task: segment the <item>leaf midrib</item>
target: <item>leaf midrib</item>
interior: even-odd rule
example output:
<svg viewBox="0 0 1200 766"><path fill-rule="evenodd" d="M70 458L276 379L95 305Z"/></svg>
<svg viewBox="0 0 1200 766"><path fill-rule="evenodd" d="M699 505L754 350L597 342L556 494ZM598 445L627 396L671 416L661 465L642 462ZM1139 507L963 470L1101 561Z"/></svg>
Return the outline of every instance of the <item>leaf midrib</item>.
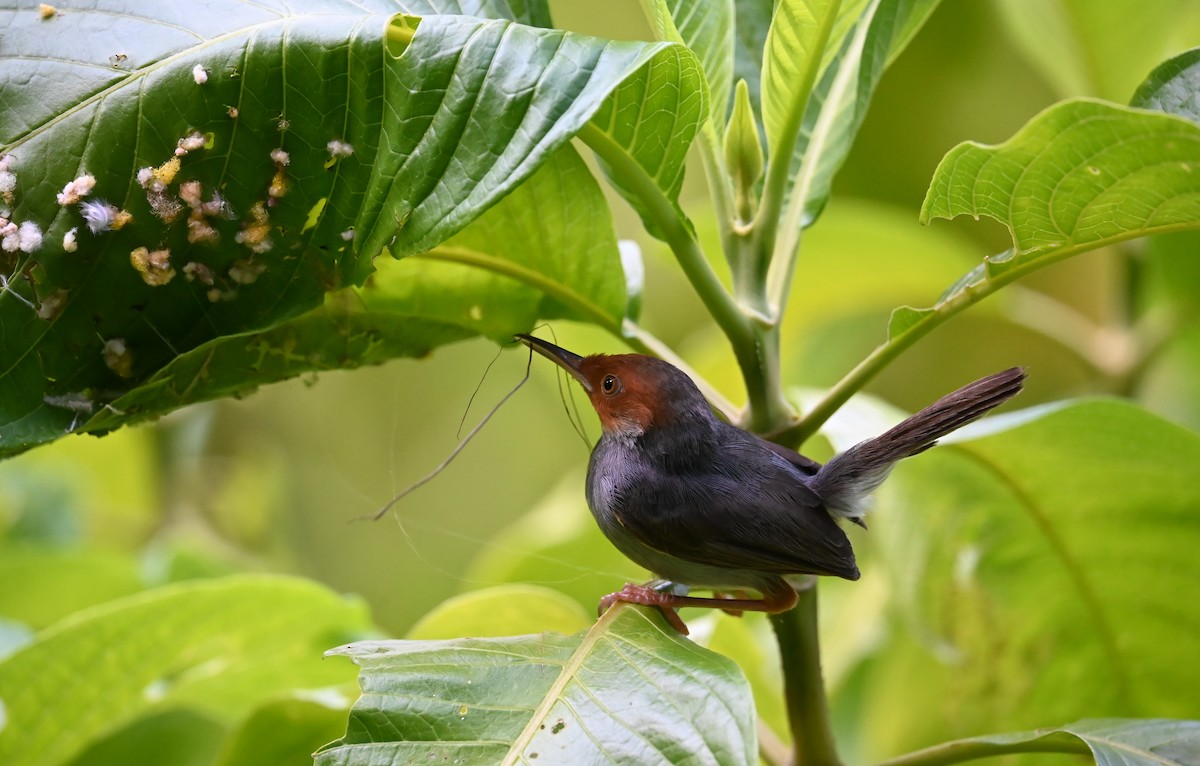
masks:
<svg viewBox="0 0 1200 766"><path fill-rule="evenodd" d="M559 702L568 683L575 680L579 671L590 656L598 643L609 639L606 634L610 626L622 612L630 608L622 604L616 604L605 612L588 631L579 645L564 664L559 674L546 690L538 707L533 711L527 724L514 740L501 766L516 766L525 747L536 733L554 705Z"/></svg>

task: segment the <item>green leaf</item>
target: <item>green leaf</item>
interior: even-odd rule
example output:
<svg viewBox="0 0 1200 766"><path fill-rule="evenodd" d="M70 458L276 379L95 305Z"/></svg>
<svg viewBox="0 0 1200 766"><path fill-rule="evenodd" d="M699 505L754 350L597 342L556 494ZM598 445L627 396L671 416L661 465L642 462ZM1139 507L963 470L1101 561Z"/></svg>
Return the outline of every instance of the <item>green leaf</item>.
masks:
<svg viewBox="0 0 1200 766"><path fill-rule="evenodd" d="M22 587L0 588L0 616L22 622L39 630L78 610L141 590L143 586L136 562L129 557L98 551L67 551L27 546L0 546L0 583L23 583Z"/></svg>
<svg viewBox="0 0 1200 766"><path fill-rule="evenodd" d="M774 23L776 54L768 47L768 60L764 62L764 116L770 153L762 204L776 219L767 289L772 305L782 306L790 288L802 230L813 223L828 199L833 178L848 154L884 70L907 45L940 0L901 0L889 2L855 0L833 10L838 16L829 18L830 8L820 22L827 27L827 39L809 34L796 37L805 27L794 16L791 23L782 22L783 4L777 11ZM817 79L800 86L790 81L797 60L803 63L806 72L820 74ZM822 41L822 49L800 56L793 38ZM791 67L770 63L771 56L793 62ZM778 71L774 87L766 76L769 70ZM789 99L790 103L768 109L769 104Z"/></svg>
<svg viewBox="0 0 1200 766"><path fill-rule="evenodd" d="M384 89L398 97L383 114L383 131L391 140L377 159L361 215L362 247L372 255L387 246L396 257L426 251L449 237L526 178L594 116L603 125L614 115L629 116L629 110L646 109L644 130L655 131L674 117L672 109L689 113L691 105L701 106L698 86L682 83L680 72L685 61L696 67L695 82L701 79L693 56L680 46L658 43L616 42L558 31L525 27L509 22L435 16L421 19L402 17L400 34L416 34L402 52ZM653 144L658 153L650 159L666 176L655 175L669 189L671 172L661 161L662 143L638 136L639 120L613 128L621 145L632 145L635 157L651 150L642 144Z"/></svg>
<svg viewBox="0 0 1200 766"><path fill-rule="evenodd" d="M747 682L730 660L702 649L674 632L656 614L626 605L616 605L586 633L567 637L550 634L499 639L463 639L441 642L417 641L361 642L330 652L351 657L361 668L363 695L353 708L346 736L317 754L317 765L421 761L436 759L457 760L460 764L561 763L684 763L757 764L753 706Z"/></svg>
<svg viewBox="0 0 1200 766"><path fill-rule="evenodd" d="M610 216L600 188L572 147L557 151L529 180L453 238L428 253L400 260L383 259L366 286L331 295L326 306L263 332L218 339L177 358L144 384L121 397L86 423L85 428L112 428L136 416L170 410L192 402L243 392L247 386L281 380L305 373L380 363L396 357L421 357L440 345L481 333L503 343L541 318L561 316L590 321L618 335L627 309L626 286Z"/></svg>
<svg viewBox="0 0 1200 766"><path fill-rule="evenodd" d="M634 76L626 78L600 107L580 137L596 152L611 183L639 214L648 231L656 237L667 238L658 216L666 215L690 229L691 225L678 202L691 143L709 116L709 98L700 63L691 51L678 44L662 47Z"/></svg>
<svg viewBox="0 0 1200 766"><path fill-rule="evenodd" d="M1038 115L1010 140L994 147L970 142L955 147L939 164L922 209L921 221L967 215L991 217L1009 227L1016 251L1012 258L989 260L988 275L1033 263L1040 258L1065 255L1146 234L1195 226L1200 220L1200 127L1177 117L1086 100L1059 103Z"/></svg>
<svg viewBox="0 0 1200 766"><path fill-rule="evenodd" d="M934 311L930 308L919 309L907 306L902 306L893 310L888 325L888 337L898 337L921 322L927 316Z"/></svg>
<svg viewBox="0 0 1200 766"><path fill-rule="evenodd" d="M315 694L272 700L258 708L239 725L227 740L217 761L217 766L292 766L309 761L314 751L343 733L346 719L351 700L343 695L327 691Z"/></svg>
<svg viewBox="0 0 1200 766"><path fill-rule="evenodd" d="M497 21L438 15L392 23L393 3L300 3L278 9L226 0L184 24L165 6L135 13L113 0L108 13L73 12L69 4L44 21L33 8L16 12L0 67L0 98L13 107L0 114L0 148L17 180L9 218L42 226L41 249L0 256L0 271L13 276L0 301L0 454L11 454L73 430L101 430L196 399L201 388L225 394L330 362L293 360L264 375L256 368L210 370L205 363L217 342L248 339L319 308L326 292L364 280L385 244L397 256L426 250L459 231L551 160L629 74L657 105L650 120L666 120L664 94L680 91L696 102L695 88L676 89L680 67L699 69L690 53L676 45L613 42ZM120 231L88 233L78 204L59 205L55 196L84 171L96 180L89 201L102 198L134 216ZM446 340L445 323L428 319L409 324L406 348L427 349ZM592 285L569 285L610 315L622 316L625 304ZM224 203L192 212L180 199L184 182L200 184L200 203L219 191ZM445 4L447 11L510 12L507 3ZM175 377L172 364L225 380L218 386ZM614 250L565 276L612 270ZM670 186L682 176L680 166L654 165L655 178ZM662 158L627 135L638 159L658 163ZM555 298L542 300L550 315L578 313ZM315 339L307 317L308 346L338 347L340 338ZM115 51L112 30L138 44L135 49ZM530 21L544 20L544 4L524 4ZM51 69L62 74L61 87L41 84ZM68 252L63 237L74 228L78 250ZM407 10L430 13L442 5L418 3ZM587 218L576 201L571 224Z"/></svg>
<svg viewBox="0 0 1200 766"><path fill-rule="evenodd" d="M358 292L367 307L458 326L506 343L514 333L528 329L539 318L568 318L592 322L619 336L622 322L629 310L625 279L610 212L598 184L572 146L565 146L551 156L531 178L453 238L416 258L378 264L379 272Z"/></svg>
<svg viewBox="0 0 1200 766"><path fill-rule="evenodd" d="M811 93L797 94L807 100L792 107L802 110L803 119L792 155L787 208L790 212L784 225L791 234L796 226L806 227L816 218L828 198L833 177L844 161L862 124L874 92L886 68L904 49L938 4L940 0L901 0L897 2L850 3L844 6L834 28L835 34L820 76Z"/></svg>
<svg viewBox="0 0 1200 766"><path fill-rule="evenodd" d="M1173 114L1190 119L1193 123L1200 123L1200 48L1195 48L1166 61L1157 67L1138 88L1130 102L1132 106Z"/></svg>
<svg viewBox="0 0 1200 766"><path fill-rule="evenodd" d="M550 631L567 634L586 629L593 620L576 601L557 591L545 587L525 584L512 584L471 591L448 599L419 620L407 634L408 639L438 640L462 637L499 637Z"/></svg>
<svg viewBox="0 0 1200 766"><path fill-rule="evenodd" d="M734 4L736 13L734 43L734 80L746 80L751 102L757 112L761 113L761 73L766 42L777 0L739 0Z"/></svg>
<svg viewBox="0 0 1200 766"><path fill-rule="evenodd" d="M718 135L723 131L730 98L734 60L735 3L731 0L649 0L643 4L656 39L683 43L699 58L708 88L710 108L708 118Z"/></svg>
<svg viewBox="0 0 1200 766"><path fill-rule="evenodd" d="M1080 253L1141 236L1200 228L1200 126L1179 117L1082 99L1056 104L1035 117L1007 142L992 147L969 141L953 149L939 164L922 207L921 222L964 215L987 216L1005 224L1012 236L1015 248L990 257L950 286L929 311L905 312L892 329L896 331L832 391L793 431L806 437L880 369L943 322L1030 272Z"/></svg>
<svg viewBox="0 0 1200 766"><path fill-rule="evenodd" d="M923 752L930 756L947 755L949 762L1015 753L1041 752L1090 753L1099 766L1192 766L1200 760L1200 721L1153 719L1138 720L1120 719L1085 719L1065 726L1039 729L1034 731L983 736L949 742ZM886 762L890 766L919 761L932 762L921 758L922 753Z"/></svg>
<svg viewBox="0 0 1200 766"><path fill-rule="evenodd" d="M368 625L362 606L308 581L264 576L244 576L174 585L139 594L78 613L38 635L37 639L0 663L0 700L7 725L0 733L0 762L34 766L59 763L84 749L91 742L149 712L172 706L192 707L227 722L283 689L320 687L348 681L342 669L320 662L321 649L341 636L366 630Z"/></svg>
<svg viewBox="0 0 1200 766"><path fill-rule="evenodd" d="M891 583L895 638L875 654L856 717L879 736L874 746L887 753L982 730L1017 729L1088 715L1189 717L1195 714L1194 690L1200 682L1200 666L1191 661L1191 638L1200 627L1200 602L1178 596L1200 588L1192 551L1200 544L1200 526L1194 522L1200 494L1194 475L1200 456L1200 436L1121 401L1094 400L1033 409L983 421L955 435L948 444L900 465L881 493L871 524L872 556L862 563L864 578L881 577ZM988 705L966 704L985 695Z"/></svg>
<svg viewBox="0 0 1200 766"><path fill-rule="evenodd" d="M60 4L61 14L42 21L34 6L14 13L0 65L0 154L8 154L17 181L10 219L40 226L46 235L39 250L4 255L4 273L24 275L1 300L0 379L0 449L8 452L58 435L116 391L211 337L271 322L312 305L353 266L354 255L338 235L354 221L376 147L381 103L355 100L363 90L379 90L382 63L378 55L388 15L371 16L360 7L327 5L291 11L229 1L183 21L167 6L138 10L115 3L101 14ZM78 204L59 205L55 195L84 172L96 179L90 200L104 200L131 213L134 221L117 231L89 234ZM131 253L140 247L168 250L176 277L160 287L147 284L131 264ZM199 182L202 201L221 195L211 215L197 214L210 238L189 244L186 206L177 196L183 181ZM138 183L139 168L162 166L163 194L150 192ZM326 169L330 139L350 141L357 154ZM216 284L210 287L183 277L186 263L202 264ZM272 230L255 229L252 209L259 202ZM246 279L252 269L269 265L252 284L237 285L229 270ZM310 211L319 200L328 200L314 226L304 229ZM201 144L178 158L176 143L192 136ZM78 252L67 252L62 240L71 228L77 231ZM268 214L268 190L278 172L282 180ZM276 148L289 152L286 168L270 157ZM206 296L210 289L230 298L213 303ZM105 342L115 343L105 364ZM40 317L25 302L40 306Z"/></svg>
<svg viewBox="0 0 1200 766"><path fill-rule="evenodd" d="M809 96L828 57L831 48L836 50L840 41L832 32L842 10L840 0L783 0L776 5L766 39L762 65L761 95L763 122L769 153L787 155L802 118ZM847 15L863 11L863 0L852 0Z"/></svg>

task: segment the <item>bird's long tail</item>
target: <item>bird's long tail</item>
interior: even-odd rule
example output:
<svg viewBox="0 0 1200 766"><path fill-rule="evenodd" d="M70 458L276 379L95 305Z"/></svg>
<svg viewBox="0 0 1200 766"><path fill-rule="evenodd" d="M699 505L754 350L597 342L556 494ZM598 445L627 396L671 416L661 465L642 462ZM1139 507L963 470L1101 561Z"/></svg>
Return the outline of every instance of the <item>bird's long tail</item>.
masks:
<svg viewBox="0 0 1200 766"><path fill-rule="evenodd" d="M932 447L938 439L975 420L1021 391L1026 375L1023 368L1011 368L976 381L943 397L878 437L864 441L837 455L824 465L810 481L810 486L822 499L830 511L860 523L865 510L867 496L882 483L896 462Z"/></svg>

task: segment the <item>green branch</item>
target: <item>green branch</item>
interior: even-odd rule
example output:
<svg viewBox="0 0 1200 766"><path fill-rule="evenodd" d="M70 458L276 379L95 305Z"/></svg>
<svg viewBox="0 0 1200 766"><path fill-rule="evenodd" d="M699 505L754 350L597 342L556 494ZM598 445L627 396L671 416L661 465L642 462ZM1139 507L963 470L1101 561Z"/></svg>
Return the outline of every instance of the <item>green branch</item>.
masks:
<svg viewBox="0 0 1200 766"><path fill-rule="evenodd" d="M681 218L675 203L668 198L652 176L619 144L606 133L589 122L578 132L578 137L606 162L610 169L636 194L659 229L687 277L715 320L735 345L748 341L748 322L706 259L693 233Z"/></svg>
<svg viewBox="0 0 1200 766"><path fill-rule="evenodd" d="M639 199L650 217L658 227L681 267L711 315L730 341L745 383L751 413L776 413L787 404L781 394L772 395L779 387L777 378L772 380L769 369L764 369L761 363L764 357L760 334L755 332L750 320L722 283L706 259L693 233L680 214L676 205L663 192L654 178L606 133L590 123L578 132L578 137L593 150Z"/></svg>
<svg viewBox="0 0 1200 766"><path fill-rule="evenodd" d="M963 286L940 299L930 311L898 335L891 337L873 351L832 387L822 400L809 412L790 426L768 434L772 440L795 449L817 432L823 424L855 394L906 350L952 317L1010 284L1035 271L1071 257L1107 246L1157 233L1198 229L1200 223L1189 223L1129 231L1105 239L1072 246L1045 253L1009 268L994 277L985 277L980 282Z"/></svg>

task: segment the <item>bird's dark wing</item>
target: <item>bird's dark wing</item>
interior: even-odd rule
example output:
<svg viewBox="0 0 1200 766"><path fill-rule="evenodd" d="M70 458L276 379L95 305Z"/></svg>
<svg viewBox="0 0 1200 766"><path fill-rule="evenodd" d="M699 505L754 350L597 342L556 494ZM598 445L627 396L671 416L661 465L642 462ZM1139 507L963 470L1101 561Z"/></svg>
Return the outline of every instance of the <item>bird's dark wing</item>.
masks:
<svg viewBox="0 0 1200 766"><path fill-rule="evenodd" d="M730 569L744 569L780 574L822 574L857 579L859 574L848 538L812 491L805 485L801 473L787 461L757 443L757 438L745 433L745 438L728 443L710 468L697 474L683 475L649 470L622 493L619 524L646 546L692 562Z"/></svg>
<svg viewBox="0 0 1200 766"><path fill-rule="evenodd" d="M815 475L817 471L821 468L822 464L787 447L780 445L757 436L753 435L756 440L763 446L783 458L807 476Z"/></svg>

